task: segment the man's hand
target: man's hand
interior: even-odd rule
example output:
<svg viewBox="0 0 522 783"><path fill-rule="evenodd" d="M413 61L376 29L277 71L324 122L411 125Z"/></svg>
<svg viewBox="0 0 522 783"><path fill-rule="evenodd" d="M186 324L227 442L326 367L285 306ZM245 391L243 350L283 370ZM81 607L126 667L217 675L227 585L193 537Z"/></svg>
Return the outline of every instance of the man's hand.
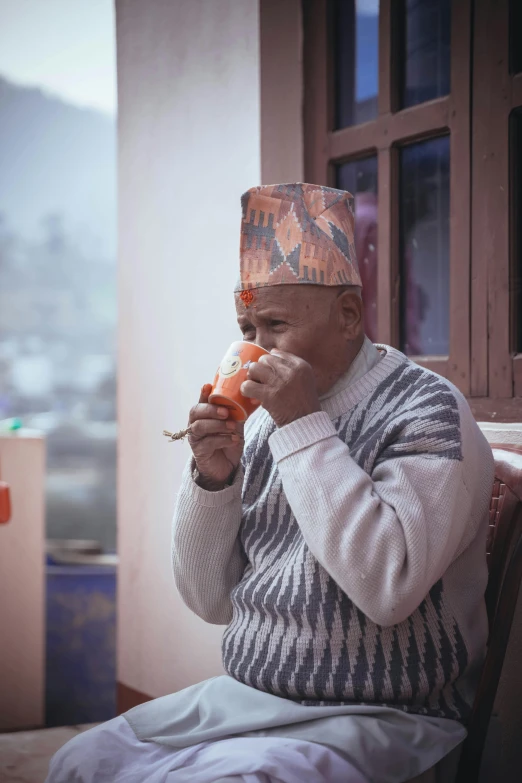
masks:
<svg viewBox="0 0 522 783"><path fill-rule="evenodd" d="M245 396L257 399L273 418L278 427L282 427L298 419L321 410L314 374L311 366L305 361L292 354L274 349L270 354L264 355L249 367L247 379L241 386L241 391Z"/></svg>
<svg viewBox="0 0 522 783"><path fill-rule="evenodd" d="M203 488L212 491L218 491L224 488L233 475L239 464L243 450L243 424L228 420L230 410L207 403L212 387L206 384L202 390L198 404L192 408L189 418L191 429L189 435L189 443L191 447L199 474L198 484Z"/></svg>

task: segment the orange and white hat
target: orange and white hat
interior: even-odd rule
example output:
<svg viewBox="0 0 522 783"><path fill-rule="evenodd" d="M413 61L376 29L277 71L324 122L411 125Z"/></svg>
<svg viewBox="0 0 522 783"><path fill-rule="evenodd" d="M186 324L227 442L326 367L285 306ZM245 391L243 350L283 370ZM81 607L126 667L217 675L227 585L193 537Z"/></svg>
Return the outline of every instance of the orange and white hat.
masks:
<svg viewBox="0 0 522 783"><path fill-rule="evenodd" d="M361 287L361 280L357 263L354 240L354 199L350 193L328 187L301 183L254 187L243 194L240 254L240 279L234 291L239 292L265 286L289 284L310 284L330 286L352 285Z"/></svg>

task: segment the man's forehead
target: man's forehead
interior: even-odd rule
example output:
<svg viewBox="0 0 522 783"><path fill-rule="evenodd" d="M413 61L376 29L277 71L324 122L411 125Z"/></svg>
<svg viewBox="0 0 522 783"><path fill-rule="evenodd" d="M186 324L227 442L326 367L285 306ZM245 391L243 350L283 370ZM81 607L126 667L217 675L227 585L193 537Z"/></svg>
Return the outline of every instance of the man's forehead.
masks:
<svg viewBox="0 0 522 783"><path fill-rule="evenodd" d="M239 293L235 295L237 318L261 318L269 314L271 318L276 314L289 316L293 314L297 315L305 310L313 309L320 303L324 304L327 299L332 296L333 290L320 286L283 285L279 286L270 286L252 289L253 298L246 303Z"/></svg>
<svg viewBox="0 0 522 783"><path fill-rule="evenodd" d="M244 293L236 294L236 307L239 313L244 313L254 308L257 311L261 312L268 309L276 308L281 310L285 309L289 309L295 306L303 300L302 286L295 285L295 286L286 285L284 286L270 286L249 290L248 293L252 295L246 300Z"/></svg>

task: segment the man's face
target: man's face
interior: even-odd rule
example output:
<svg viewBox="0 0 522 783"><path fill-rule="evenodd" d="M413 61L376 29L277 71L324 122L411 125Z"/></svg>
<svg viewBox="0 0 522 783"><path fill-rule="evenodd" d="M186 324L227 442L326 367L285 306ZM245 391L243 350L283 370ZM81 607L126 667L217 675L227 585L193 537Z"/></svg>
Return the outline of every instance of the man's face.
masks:
<svg viewBox="0 0 522 783"><path fill-rule="evenodd" d="M269 351L276 349L293 354L307 361L314 370L319 394L324 394L349 367L362 342L362 326L355 330L356 334L354 342L347 339L346 320L349 316L350 303L347 308L341 305L340 289L309 285L282 285L255 289L253 302L245 304L237 293L235 298L238 321L244 340L255 343ZM353 294L348 297L350 301L358 298ZM361 305L354 302L355 311Z"/></svg>

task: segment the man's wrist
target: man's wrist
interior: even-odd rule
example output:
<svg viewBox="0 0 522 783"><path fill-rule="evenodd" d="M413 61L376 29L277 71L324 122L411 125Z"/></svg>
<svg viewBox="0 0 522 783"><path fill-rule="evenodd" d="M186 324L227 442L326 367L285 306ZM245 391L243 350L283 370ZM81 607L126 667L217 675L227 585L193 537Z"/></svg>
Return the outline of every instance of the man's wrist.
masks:
<svg viewBox="0 0 522 783"><path fill-rule="evenodd" d="M279 420L280 421L274 419L276 426L280 429L301 419L319 412L322 410L320 402L318 402L317 406L312 406L308 409L297 412L290 416Z"/></svg>
<svg viewBox="0 0 522 783"><path fill-rule="evenodd" d="M222 482L210 478L204 477L195 465L192 474L193 481L201 488L210 492L218 492L223 490L232 485L235 474L235 469L231 475L227 480Z"/></svg>

